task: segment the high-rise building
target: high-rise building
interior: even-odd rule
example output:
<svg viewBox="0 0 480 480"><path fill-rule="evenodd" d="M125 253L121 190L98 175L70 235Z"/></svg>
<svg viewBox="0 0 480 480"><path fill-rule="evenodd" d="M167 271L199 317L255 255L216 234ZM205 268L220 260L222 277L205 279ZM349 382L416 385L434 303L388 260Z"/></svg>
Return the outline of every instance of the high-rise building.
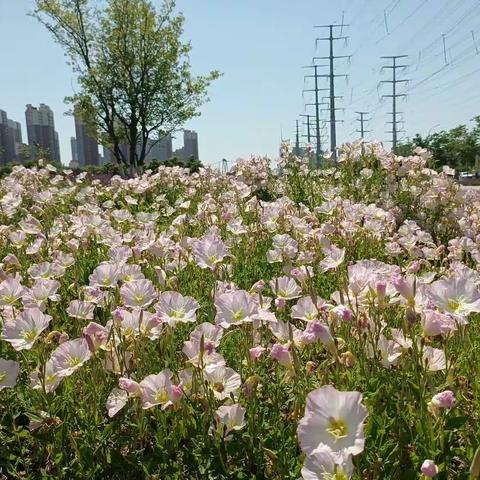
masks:
<svg viewBox="0 0 480 480"><path fill-rule="evenodd" d="M197 132L188 130L184 130L184 147L186 159L188 159L192 157L197 160L199 159L198 136Z"/></svg>
<svg viewBox="0 0 480 480"><path fill-rule="evenodd" d="M54 116L53 112L50 107L44 104L40 104L38 108L28 104L25 111L26 120L28 141L33 150L42 149L47 150L52 158L60 163L60 153L59 148L58 135L55 131ZM39 155L35 152L35 156Z"/></svg>
<svg viewBox="0 0 480 480"><path fill-rule="evenodd" d="M184 162L188 160L192 157L197 160L199 159L198 138L197 132L189 130L184 130L184 145L179 149L175 150L174 155L176 157Z"/></svg>
<svg viewBox="0 0 480 480"><path fill-rule="evenodd" d="M78 156L77 141L75 137L71 137L70 142L71 146L72 162L78 163Z"/></svg>
<svg viewBox="0 0 480 480"><path fill-rule="evenodd" d="M17 159L22 140L21 126L19 122L16 122L8 118L7 112L0 110L0 163L4 164L18 160Z"/></svg>
<svg viewBox="0 0 480 480"><path fill-rule="evenodd" d="M98 144L96 140L88 134L86 127L78 115L75 115L76 145L77 143L77 158L80 166L93 165L99 165L99 159Z"/></svg>
<svg viewBox="0 0 480 480"><path fill-rule="evenodd" d="M146 155L145 162L146 166L150 161L155 160L162 162L172 158L173 151L172 146L172 139L171 135L167 135L169 136L164 137L159 140L154 140L150 139L147 143L146 150L147 154ZM137 148L138 153L140 153L141 147Z"/></svg>

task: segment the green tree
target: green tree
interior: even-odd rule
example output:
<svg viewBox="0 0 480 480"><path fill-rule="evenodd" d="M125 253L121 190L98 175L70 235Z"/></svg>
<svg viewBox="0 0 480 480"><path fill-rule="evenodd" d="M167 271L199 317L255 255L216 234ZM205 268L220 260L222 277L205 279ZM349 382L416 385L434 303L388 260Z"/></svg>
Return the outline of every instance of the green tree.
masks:
<svg viewBox="0 0 480 480"><path fill-rule="evenodd" d="M90 134L96 137L100 143L111 149L117 161L132 168L143 167L145 158L154 144L148 139L156 141L175 130L189 119L199 114L199 108L207 99L207 88L220 74L214 71L205 76L193 76L190 69L189 56L191 45L182 41L184 17L174 12L175 0L164 0L160 9L147 0L41 0L37 0L34 15L52 34L55 39L64 49L77 76L79 92L65 99L85 123Z"/></svg>
<svg viewBox="0 0 480 480"><path fill-rule="evenodd" d="M399 145L396 150L396 153L402 155L412 155L416 147L428 148L432 153L437 168L447 165L458 170L472 170L475 165L475 160L476 156L480 155L480 116L476 116L472 127L465 125L458 126L448 131L444 131L433 133L424 137L418 134L414 137L412 141Z"/></svg>

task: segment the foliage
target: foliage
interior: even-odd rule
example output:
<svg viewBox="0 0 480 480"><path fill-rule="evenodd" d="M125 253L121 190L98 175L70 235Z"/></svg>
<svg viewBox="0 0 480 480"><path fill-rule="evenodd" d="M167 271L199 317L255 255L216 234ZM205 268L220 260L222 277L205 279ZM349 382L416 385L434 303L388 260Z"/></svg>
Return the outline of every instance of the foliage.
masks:
<svg viewBox="0 0 480 480"><path fill-rule="evenodd" d="M466 479L480 439L480 278L479 269L480 194L459 188L453 179L430 168L431 156L423 150L410 157L396 157L375 144L358 143L344 146L336 166L316 172L284 150L280 175L275 175L267 158L257 157L241 160L226 176L206 167L191 175L185 168L160 166L128 181L117 176L107 183L41 164L30 169L16 165L0 183L1 332L0 347L0 470L6 478L39 479L249 479L350 478L349 461L353 456L351 479L360 480L423 478L421 470L438 468L438 480ZM306 475L312 459L329 459L336 451L337 470ZM313 452L305 439L320 436L330 445ZM337 452L353 434L358 442ZM36 328L24 327L33 316Z"/></svg>
<svg viewBox="0 0 480 480"><path fill-rule="evenodd" d="M476 158L480 156L480 116L474 117L474 125L470 128L466 125L461 125L450 130L433 133L423 137L419 133L414 137L412 141L399 145L396 151L397 154L406 156L413 155L416 147L426 148L432 152L436 167L439 168L446 165L459 171L471 171L475 168L476 162Z"/></svg>
<svg viewBox="0 0 480 480"><path fill-rule="evenodd" d="M161 8L157 10L149 0L109 0L100 4L91 0L36 0L35 17L44 24L64 50L77 77L79 92L66 99L86 125L91 135L113 152L117 161L131 167L143 166L145 158L151 145L148 140L158 141L179 127L187 120L199 114L198 109L205 100L208 86L218 76L218 72L212 72L206 76L195 76L191 74L189 60L190 44L182 42L184 17L174 13L175 4L174 0L164 0Z"/></svg>

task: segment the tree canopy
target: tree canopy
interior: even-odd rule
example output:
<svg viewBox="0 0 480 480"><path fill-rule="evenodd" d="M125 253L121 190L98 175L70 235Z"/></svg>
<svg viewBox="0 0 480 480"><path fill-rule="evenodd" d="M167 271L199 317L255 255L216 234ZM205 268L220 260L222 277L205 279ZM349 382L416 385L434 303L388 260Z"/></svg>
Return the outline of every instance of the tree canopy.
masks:
<svg viewBox="0 0 480 480"><path fill-rule="evenodd" d="M213 71L204 76L194 76L191 72L189 57L191 44L182 40L184 17L175 12L175 0L164 0L161 7L157 8L148 0L36 0L36 8L33 14L51 33L56 41L63 47L73 70L77 75L78 91L66 100L85 124L90 134L112 151L118 162L132 167L143 166L145 158L153 144L150 140L157 141L177 129L189 119L199 114L199 108L207 99L207 89L211 82L219 76L219 72Z"/></svg>
<svg viewBox="0 0 480 480"><path fill-rule="evenodd" d="M480 116L475 117L473 126L461 125L450 130L433 133L424 137L418 133L411 141L399 145L395 153L405 156L413 154L413 151L417 146L428 149L432 152L436 167L440 167L447 165L460 171L464 170L467 171L472 170L475 166L475 158L480 155Z"/></svg>

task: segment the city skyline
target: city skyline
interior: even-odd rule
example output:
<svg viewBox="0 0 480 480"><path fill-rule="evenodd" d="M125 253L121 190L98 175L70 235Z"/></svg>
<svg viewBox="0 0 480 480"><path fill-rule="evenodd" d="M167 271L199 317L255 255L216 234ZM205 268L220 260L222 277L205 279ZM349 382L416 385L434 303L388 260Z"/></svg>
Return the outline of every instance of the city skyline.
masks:
<svg viewBox="0 0 480 480"><path fill-rule="evenodd" d="M41 148L50 151L53 159L67 165L76 165L83 167L90 165L100 165L113 162L113 154L108 149L99 144L97 140L89 135L82 120L75 114L71 117L75 127L75 136L70 137L70 155L65 158L61 158L59 147L59 136L55 128L55 115L52 109L44 103L40 103L38 108L30 104L26 104L25 117L25 122L27 134L27 143L22 143L22 124L8 117L8 112L0 108L0 164L21 161L22 148L26 147ZM146 149L145 165L153 160L164 161L174 157L184 161L192 157L199 160L198 133L187 129L182 129L183 135L183 145L177 149L173 150L173 135L170 134L160 139L148 139ZM128 147L125 143L120 146L124 154L128 157ZM141 151L141 146L137 144L137 153ZM102 153L99 152L102 146Z"/></svg>

